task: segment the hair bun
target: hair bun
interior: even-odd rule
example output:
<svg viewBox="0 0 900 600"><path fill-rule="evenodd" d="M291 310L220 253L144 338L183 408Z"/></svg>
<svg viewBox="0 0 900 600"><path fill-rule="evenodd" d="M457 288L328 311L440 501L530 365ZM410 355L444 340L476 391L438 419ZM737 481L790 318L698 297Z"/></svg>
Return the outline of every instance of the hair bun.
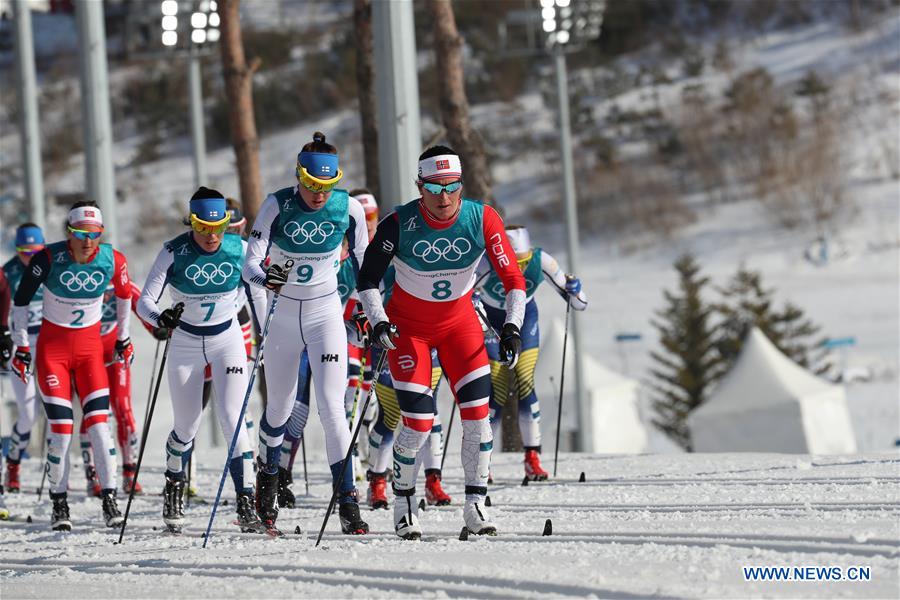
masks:
<svg viewBox="0 0 900 600"><path fill-rule="evenodd" d="M319 143L324 143L326 140L326 135L318 131L313 134L313 141Z"/></svg>

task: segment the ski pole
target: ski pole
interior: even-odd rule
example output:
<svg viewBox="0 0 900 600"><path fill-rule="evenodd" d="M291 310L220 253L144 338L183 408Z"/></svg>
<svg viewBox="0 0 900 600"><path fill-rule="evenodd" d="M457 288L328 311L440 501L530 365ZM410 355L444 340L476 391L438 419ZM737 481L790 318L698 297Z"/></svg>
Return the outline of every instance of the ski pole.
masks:
<svg viewBox="0 0 900 600"><path fill-rule="evenodd" d="M166 341L154 390L146 419L144 425L138 459L131 488L129 492L129 496L118 541L116 543L121 545L127 524L129 514L138 481L139 474L149 433L150 422L158 395L169 349L172 336L172 331L170 330ZM177 320L180 318L184 308L184 304L179 302L173 308Z"/></svg>
<svg viewBox="0 0 900 600"><path fill-rule="evenodd" d="M305 447L305 435L301 437L301 447L303 462L304 471L305 491L307 496L309 496L309 484L307 466L306 452Z"/></svg>
<svg viewBox="0 0 900 600"><path fill-rule="evenodd" d="M220 499L228 472L230 460L242 428L244 417L254 385L257 371L262 357L270 323L273 316L280 296L280 292L275 292L272 297L272 302L266 318L256 356L241 409L237 419L235 428L229 448L218 489L204 537L202 547L206 548ZM290 271L293 265L293 260L288 259L285 263L286 270Z"/></svg>
<svg viewBox="0 0 900 600"><path fill-rule="evenodd" d="M185 502L186 506L190 508L191 494L191 477L192 463L193 453L192 451L188 459L187 472L187 484L185 492L186 497Z"/></svg>
<svg viewBox="0 0 900 600"><path fill-rule="evenodd" d="M37 491L37 498L39 502L41 499L43 490L49 469L49 465L47 461L47 457L49 445L49 437L46 433L46 428L44 432L43 457L43 471L40 485Z"/></svg>
<svg viewBox="0 0 900 600"><path fill-rule="evenodd" d="M560 379L560 388L558 405L557 424L556 439L554 457L554 465L553 476L557 477L557 470L560 434L563 395L565 371L566 353L567 341L569 325L569 319L571 303L567 301L567 304L564 333L564 343L562 353L562 363Z"/></svg>
<svg viewBox="0 0 900 600"><path fill-rule="evenodd" d="M315 547L319 545L331 513L338 495L340 484L342 482L351 459L352 452L362 426L362 418L357 423L352 435L348 449L343 462L339 476L334 482L331 498L320 529L316 542ZM368 392L360 414L365 414L371 399L375 386L373 385ZM381 372L385 359L387 355L387 351L383 351L380 356L375 372Z"/></svg>
<svg viewBox="0 0 900 600"><path fill-rule="evenodd" d="M441 463L441 470L443 470L444 462L447 454L449 443L449 438L452 428L457 407L455 400L452 404L450 420L449 421L444 439L444 445Z"/></svg>
<svg viewBox="0 0 900 600"><path fill-rule="evenodd" d="M161 341L157 339L157 344L155 353L154 357L153 366L151 372L150 381L152 382L154 378L157 364L157 360L159 356L159 352ZM148 396L147 405L145 411L145 417L144 422L146 422L149 414L150 398L152 391L152 385L148 389Z"/></svg>

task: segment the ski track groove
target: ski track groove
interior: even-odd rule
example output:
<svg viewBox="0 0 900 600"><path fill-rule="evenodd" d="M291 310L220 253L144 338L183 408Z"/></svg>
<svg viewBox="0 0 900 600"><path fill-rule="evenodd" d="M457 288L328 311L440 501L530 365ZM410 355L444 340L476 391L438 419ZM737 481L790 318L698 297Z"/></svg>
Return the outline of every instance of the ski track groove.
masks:
<svg viewBox="0 0 900 600"><path fill-rule="evenodd" d="M646 596L599 588L533 581L524 582L492 577L416 572L413 577L408 571L380 569L339 568L300 565L296 568L253 566L254 572L247 571L248 565L235 564L231 568L209 567L200 563L188 565L183 568L167 566L168 562L160 559L150 559L127 563L90 562L71 560L9 559L5 563L35 570L53 570L64 568L91 573L119 574L132 571L133 566L137 566L142 574L181 576L187 571L194 577L215 578L247 577L255 579L269 579L277 577L297 583L322 584L372 588L390 592L405 592L411 594L420 594L424 592L441 592L450 597L471 598L541 598L551 594L585 597L591 595L606 598L628 600L641 598ZM298 571L312 572L307 574Z"/></svg>

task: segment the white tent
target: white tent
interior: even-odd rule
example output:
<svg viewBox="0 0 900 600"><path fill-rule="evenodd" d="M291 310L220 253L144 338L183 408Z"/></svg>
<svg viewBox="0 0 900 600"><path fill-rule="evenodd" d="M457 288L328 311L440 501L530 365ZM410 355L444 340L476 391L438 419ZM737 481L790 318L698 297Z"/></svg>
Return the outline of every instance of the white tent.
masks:
<svg viewBox="0 0 900 600"><path fill-rule="evenodd" d="M602 365L590 355L584 355L583 360L585 383L590 400L589 404L593 435L593 447L586 450L601 453L639 453L646 450L647 434L639 416L638 405L640 384L636 381L612 371ZM559 398L559 383L564 333L562 322L555 317L541 335L542 339L540 356L535 370L535 386L541 405L541 428L545 454L551 449L556 441L556 426ZM563 400L562 434L560 448L566 450L571 448L568 439L576 428L575 384L574 363L570 339L566 365L565 386Z"/></svg>
<svg viewBox="0 0 900 600"><path fill-rule="evenodd" d="M852 453L857 450L843 388L815 376L792 361L775 347L757 327L750 332L742 351L735 364L722 380L709 400L691 413L687 419L696 452L724 452L739 451L826 454Z"/></svg>

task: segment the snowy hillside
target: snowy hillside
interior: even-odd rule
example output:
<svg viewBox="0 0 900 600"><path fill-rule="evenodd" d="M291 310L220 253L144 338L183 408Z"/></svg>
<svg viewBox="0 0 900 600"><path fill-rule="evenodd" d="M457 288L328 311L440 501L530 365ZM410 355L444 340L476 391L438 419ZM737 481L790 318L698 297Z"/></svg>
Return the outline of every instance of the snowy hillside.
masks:
<svg viewBox="0 0 900 600"><path fill-rule="evenodd" d="M364 513L374 533L356 540L341 536L333 519L320 549L313 546L327 501L328 487L320 460L311 465L310 497L299 496L302 508L282 511L279 521L288 532L299 526L302 534L275 540L234 532L232 506L221 509L207 550L199 548L210 507L196 504L187 510L188 530L178 539L159 532L162 498L151 494L136 499L123 546L112 545L118 535L99 526L99 502L76 491L69 494L75 531L69 535L49 532L47 503L36 506L33 494L9 498L15 522L0 524L0 587L4 598L65 598L139 597L144 598L398 598L551 598L560 596L610 598L896 598L900 558L900 460L895 453L841 457L753 455L595 456L563 455L559 482L519 486L520 463L506 454L493 461L498 481L490 490L492 513L502 532L497 538L457 540L462 521L459 505L426 511L421 518L426 537L420 542L401 542L391 531L390 512ZM742 568L758 566L801 567L867 567L869 581L745 582ZM461 469L450 459L444 482L456 500L462 493ZM149 468L144 484L153 491L163 484L160 466ZM201 471L201 490L212 490L218 474L211 468ZM22 487L29 490L38 484L37 470L29 470ZM542 536L547 518L552 521L552 536ZM583 470L587 482L576 482Z"/></svg>

